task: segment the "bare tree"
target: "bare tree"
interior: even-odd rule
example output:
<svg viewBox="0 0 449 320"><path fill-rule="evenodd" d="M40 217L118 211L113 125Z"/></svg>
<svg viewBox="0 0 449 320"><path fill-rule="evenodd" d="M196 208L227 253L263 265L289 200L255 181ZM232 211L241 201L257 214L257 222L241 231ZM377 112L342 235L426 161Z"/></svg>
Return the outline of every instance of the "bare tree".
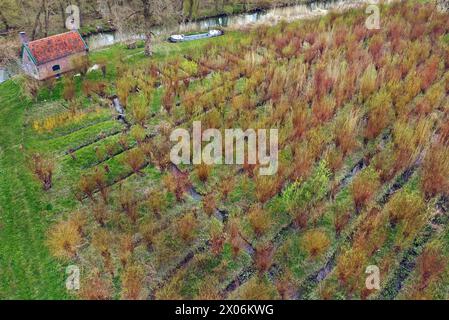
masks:
<svg viewBox="0 0 449 320"><path fill-rule="evenodd" d="M8 22L5 16L2 12L1 10L0 12L0 21L4 24L6 31L8 31L10 27Z"/></svg>
<svg viewBox="0 0 449 320"><path fill-rule="evenodd" d="M3 24L5 31L9 31L20 16L18 13L18 4L16 0L1 0L0 3L0 28L2 24Z"/></svg>

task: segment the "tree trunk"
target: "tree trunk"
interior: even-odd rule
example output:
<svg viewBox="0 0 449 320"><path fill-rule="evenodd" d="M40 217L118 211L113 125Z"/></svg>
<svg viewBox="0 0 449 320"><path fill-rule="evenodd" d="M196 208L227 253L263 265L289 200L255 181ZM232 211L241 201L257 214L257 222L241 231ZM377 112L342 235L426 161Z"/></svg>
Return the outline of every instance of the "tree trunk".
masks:
<svg viewBox="0 0 449 320"><path fill-rule="evenodd" d="M109 12L110 17L112 17L113 13L112 11L112 7L110 1L106 1L106 2Z"/></svg>
<svg viewBox="0 0 449 320"><path fill-rule="evenodd" d="M47 37L49 33L49 14L50 14L48 5L47 0L44 0L44 21L45 37Z"/></svg>
<svg viewBox="0 0 449 320"><path fill-rule="evenodd" d="M178 21L184 23L185 21L185 17L186 19L184 9L184 1L186 0L180 0L178 3L179 7L177 8L179 13L179 17Z"/></svg>
<svg viewBox="0 0 449 320"><path fill-rule="evenodd" d="M40 16L43 10L44 6L43 2L36 16L32 33L31 39L35 41L37 30L39 23Z"/></svg>
<svg viewBox="0 0 449 320"><path fill-rule="evenodd" d="M194 0L189 0L189 7L188 20L190 21L192 18L194 7Z"/></svg>
<svg viewBox="0 0 449 320"><path fill-rule="evenodd" d="M79 27L83 26L82 25L82 19L83 21L82 16L81 1L82 0L77 0L77 5L79 9Z"/></svg>
<svg viewBox="0 0 449 320"><path fill-rule="evenodd" d="M215 0L215 14L220 14L218 13L219 11L219 0Z"/></svg>
<svg viewBox="0 0 449 320"><path fill-rule="evenodd" d="M145 40L145 55L149 57L153 55L152 37L152 36L151 32L147 32Z"/></svg>
<svg viewBox="0 0 449 320"><path fill-rule="evenodd" d="M59 2L60 8L60 10L62 22L62 28L65 29L66 27L66 20L65 9L64 5L62 1Z"/></svg>
<svg viewBox="0 0 449 320"><path fill-rule="evenodd" d="M150 4L149 0L140 0L142 1L143 9L143 14L145 30L145 55L149 57L150 55L151 57L153 53L152 44L152 34L150 30L151 25L150 20L151 19Z"/></svg>

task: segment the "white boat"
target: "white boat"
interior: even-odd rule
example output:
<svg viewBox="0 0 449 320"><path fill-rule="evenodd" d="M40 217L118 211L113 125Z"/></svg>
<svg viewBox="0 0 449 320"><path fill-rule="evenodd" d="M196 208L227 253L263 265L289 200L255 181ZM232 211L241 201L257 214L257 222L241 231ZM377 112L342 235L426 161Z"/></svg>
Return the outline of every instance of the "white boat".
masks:
<svg viewBox="0 0 449 320"><path fill-rule="evenodd" d="M168 40L173 43L190 41L208 38L211 38L220 36L224 34L224 32L220 30L214 30L211 30L206 33L200 33L188 35L181 34L175 35L171 35Z"/></svg>

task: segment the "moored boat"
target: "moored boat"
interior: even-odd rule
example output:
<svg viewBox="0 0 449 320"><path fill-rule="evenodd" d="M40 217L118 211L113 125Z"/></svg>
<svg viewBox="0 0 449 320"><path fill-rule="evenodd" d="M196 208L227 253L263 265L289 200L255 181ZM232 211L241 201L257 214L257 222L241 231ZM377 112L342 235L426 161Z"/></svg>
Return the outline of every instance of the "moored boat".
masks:
<svg viewBox="0 0 449 320"><path fill-rule="evenodd" d="M168 40L173 43L190 41L202 39L209 38L217 37L222 35L225 33L221 30L210 30L209 32L205 33L200 33L187 35L181 34L175 35L171 35Z"/></svg>

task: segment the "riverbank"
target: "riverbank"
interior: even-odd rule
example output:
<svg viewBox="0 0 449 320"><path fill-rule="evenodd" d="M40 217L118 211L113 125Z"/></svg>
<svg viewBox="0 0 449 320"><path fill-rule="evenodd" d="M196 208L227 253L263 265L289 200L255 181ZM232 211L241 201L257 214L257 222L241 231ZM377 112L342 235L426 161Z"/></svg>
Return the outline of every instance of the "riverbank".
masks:
<svg viewBox="0 0 449 320"><path fill-rule="evenodd" d="M323 6L328 3L334 3L337 1L315 1L306 0L302 1L282 1L274 3L264 4L259 2L250 5L243 9L239 6L235 4L232 10L223 10L219 12L213 12L190 19L186 18L185 21L176 28L159 29L159 27L155 27L154 32L160 36L155 41L163 41L169 33L174 32L187 33L191 31L201 31L215 28L230 27L237 30L241 27L259 20L277 10L284 10L298 6L303 6L307 4L315 3L319 6ZM135 41L143 38L135 35L118 33L112 25L100 20L100 22L91 22L86 26L82 27L80 31L92 51L104 48L117 43L125 43L131 41ZM17 65L15 61L19 59L19 56L14 57L20 50L20 42L12 34L9 41L4 38L0 38L3 48L10 48L10 50L4 50L2 53L5 57L0 56L0 60L10 65L7 69L7 73L11 76L15 74L17 70L10 66ZM4 74L0 78L0 83L7 79Z"/></svg>

